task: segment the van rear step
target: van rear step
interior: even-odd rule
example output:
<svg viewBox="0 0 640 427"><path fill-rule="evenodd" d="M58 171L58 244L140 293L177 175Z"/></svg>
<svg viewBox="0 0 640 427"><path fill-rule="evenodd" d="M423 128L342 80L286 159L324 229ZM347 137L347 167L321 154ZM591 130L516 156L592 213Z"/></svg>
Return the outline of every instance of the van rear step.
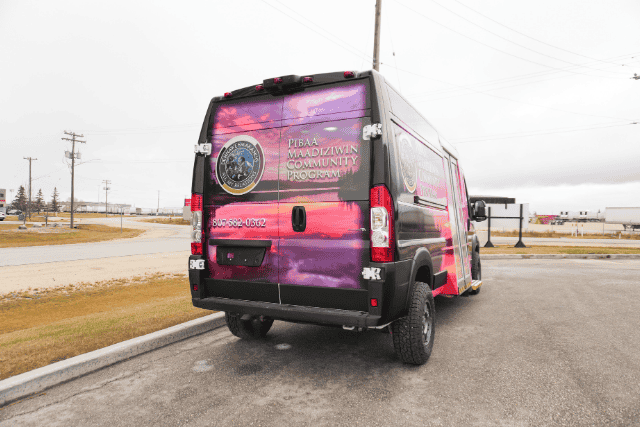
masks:
<svg viewBox="0 0 640 427"><path fill-rule="evenodd" d="M473 280L471 284L471 289L475 291L481 287L483 283L481 280Z"/></svg>
<svg viewBox="0 0 640 427"><path fill-rule="evenodd" d="M215 297L203 298L205 299L192 298L193 306L205 309L235 313L267 316L277 320L295 321L329 325L361 327L360 328L378 326L381 316L373 315L366 312L292 305L255 301L239 300Z"/></svg>

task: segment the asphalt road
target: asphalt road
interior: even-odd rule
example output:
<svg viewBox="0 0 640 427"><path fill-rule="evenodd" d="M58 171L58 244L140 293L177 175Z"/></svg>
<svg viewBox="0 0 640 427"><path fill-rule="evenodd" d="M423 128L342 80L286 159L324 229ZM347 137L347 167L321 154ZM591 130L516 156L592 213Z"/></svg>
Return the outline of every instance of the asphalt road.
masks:
<svg viewBox="0 0 640 427"><path fill-rule="evenodd" d="M166 231L161 236L153 238L144 237L92 243L6 248L0 248L0 267L22 265L116 257L154 254L190 250L189 226L177 226L145 223L143 227ZM95 223L109 225L116 227L120 226L120 218L111 218L107 219L85 219L81 223ZM123 220L123 227L142 227L137 221L129 220Z"/></svg>
<svg viewBox="0 0 640 427"><path fill-rule="evenodd" d="M0 409L0 426L83 426L228 425L232 426L333 425L399 426L524 425L637 425L640 421L640 312L640 260L492 260L483 262L484 284L479 296L436 299L437 321L434 352L428 363L420 367L403 365L395 358L390 336L376 332L355 333L332 328L276 322L266 341L248 342L236 339L224 328L192 338L137 357L51 389Z"/></svg>

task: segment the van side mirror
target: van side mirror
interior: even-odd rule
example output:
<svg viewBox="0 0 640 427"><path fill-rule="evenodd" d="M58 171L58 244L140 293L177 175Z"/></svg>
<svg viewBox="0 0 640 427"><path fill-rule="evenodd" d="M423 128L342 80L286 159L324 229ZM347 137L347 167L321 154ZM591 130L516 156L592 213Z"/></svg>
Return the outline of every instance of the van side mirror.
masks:
<svg viewBox="0 0 640 427"><path fill-rule="evenodd" d="M486 205L484 201L480 200L474 203L473 213L473 217L474 221L481 222L486 220L487 219L486 210Z"/></svg>

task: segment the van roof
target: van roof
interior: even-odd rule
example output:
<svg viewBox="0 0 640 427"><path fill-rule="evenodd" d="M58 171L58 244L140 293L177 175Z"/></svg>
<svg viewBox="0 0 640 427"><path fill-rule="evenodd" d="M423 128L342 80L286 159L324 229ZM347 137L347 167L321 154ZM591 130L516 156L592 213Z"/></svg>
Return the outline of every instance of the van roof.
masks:
<svg viewBox="0 0 640 427"><path fill-rule="evenodd" d="M307 87L311 87L325 84L351 80L369 76L376 72L372 70L365 71L351 71L297 75L289 75L265 79L261 83L228 92L226 96L217 96L212 99L213 102L218 102L231 101L240 98L262 95L269 93L274 95L278 95L300 91ZM310 77L311 81L305 82L304 79ZM276 79L281 79L277 83Z"/></svg>

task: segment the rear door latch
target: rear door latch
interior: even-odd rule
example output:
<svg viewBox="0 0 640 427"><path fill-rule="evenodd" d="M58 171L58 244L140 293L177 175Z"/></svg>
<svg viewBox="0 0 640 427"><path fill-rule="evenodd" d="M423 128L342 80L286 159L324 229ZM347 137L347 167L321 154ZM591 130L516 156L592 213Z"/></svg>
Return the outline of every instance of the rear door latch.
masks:
<svg viewBox="0 0 640 427"><path fill-rule="evenodd" d="M210 143L205 143L203 144L199 144L195 145L195 150L194 150L196 154L209 155L211 155L212 151L212 144Z"/></svg>
<svg viewBox="0 0 640 427"><path fill-rule="evenodd" d="M364 126L363 129L363 139L366 140L370 140L371 138L375 138L382 135L382 124L378 123L377 124L373 124Z"/></svg>
<svg viewBox="0 0 640 427"><path fill-rule="evenodd" d="M294 206L292 212L292 227L294 231L299 232L304 232L306 228L306 212L304 206Z"/></svg>

